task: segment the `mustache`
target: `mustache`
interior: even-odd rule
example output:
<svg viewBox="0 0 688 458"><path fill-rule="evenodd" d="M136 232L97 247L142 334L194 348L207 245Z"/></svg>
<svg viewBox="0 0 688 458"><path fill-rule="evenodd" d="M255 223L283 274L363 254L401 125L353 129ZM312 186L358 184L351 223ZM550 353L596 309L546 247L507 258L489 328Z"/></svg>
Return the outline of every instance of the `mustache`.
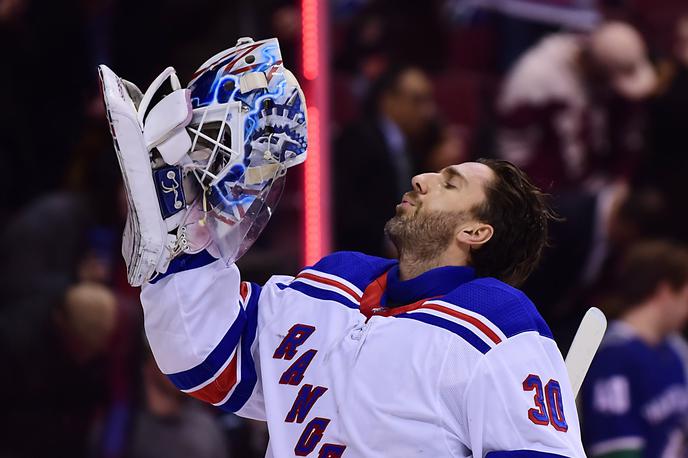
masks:
<svg viewBox="0 0 688 458"><path fill-rule="evenodd" d="M418 199L419 193L416 191L410 191L403 194L402 199L408 200L412 202L414 205L418 205L420 203Z"/></svg>

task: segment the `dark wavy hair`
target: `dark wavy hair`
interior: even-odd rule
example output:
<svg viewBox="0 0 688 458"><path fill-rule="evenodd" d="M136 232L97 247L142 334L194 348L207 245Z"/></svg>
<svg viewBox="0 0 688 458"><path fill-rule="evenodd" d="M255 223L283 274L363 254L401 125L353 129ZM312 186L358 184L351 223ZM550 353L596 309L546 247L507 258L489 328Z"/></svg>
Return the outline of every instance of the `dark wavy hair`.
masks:
<svg viewBox="0 0 688 458"><path fill-rule="evenodd" d="M652 297L662 283L669 286L674 293L688 284L688 249L683 245L671 241L658 239L639 242L631 247L625 255L616 273L615 288L618 298L621 302L620 307L629 310Z"/></svg>
<svg viewBox="0 0 688 458"><path fill-rule="evenodd" d="M494 277L513 286L520 286L537 266L548 241L548 222L559 219L549 205L548 196L532 183L526 174L516 166L507 161L491 159L479 159L478 162L490 167L496 177L486 188L486 198L484 203L473 210L476 218L492 226L494 230L492 238L479 248L475 249L471 252L471 264L475 269L478 276Z"/></svg>

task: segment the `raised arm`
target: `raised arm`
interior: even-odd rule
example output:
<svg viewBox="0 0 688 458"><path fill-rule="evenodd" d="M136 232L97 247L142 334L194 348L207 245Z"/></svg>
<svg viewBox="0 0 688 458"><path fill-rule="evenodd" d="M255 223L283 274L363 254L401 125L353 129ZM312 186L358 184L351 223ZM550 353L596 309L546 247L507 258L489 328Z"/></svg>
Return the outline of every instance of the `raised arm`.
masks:
<svg viewBox="0 0 688 458"><path fill-rule="evenodd" d="M284 67L276 38L258 42L242 37L236 46L214 55L196 71L187 87L183 88L172 66L164 70L144 93L103 65L99 67L106 108L128 200L128 213L122 245L129 283L141 287L146 332L158 365L179 389L205 401L252 418L263 418L262 397L257 383L259 364L256 360L257 304L261 287L243 282L234 263L252 245L276 208L288 168L306 160L306 108L303 94L294 76Z"/></svg>
<svg viewBox="0 0 688 458"><path fill-rule="evenodd" d="M257 382L256 369L258 353L256 336L257 328L257 305L261 288L257 285L240 281L239 271L234 264L226 268L222 261L214 261L206 265L179 272L143 286L141 297L144 310L145 331L156 361L161 369L179 389L201 400L230 411L236 412L246 405L241 414L257 419L265 419L260 388L254 392Z"/></svg>

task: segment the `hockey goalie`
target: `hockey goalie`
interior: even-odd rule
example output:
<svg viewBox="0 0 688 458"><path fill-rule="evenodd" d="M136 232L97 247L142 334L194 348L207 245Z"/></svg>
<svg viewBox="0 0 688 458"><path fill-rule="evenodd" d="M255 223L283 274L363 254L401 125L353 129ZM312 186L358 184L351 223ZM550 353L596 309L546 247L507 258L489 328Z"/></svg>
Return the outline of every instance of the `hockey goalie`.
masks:
<svg viewBox="0 0 688 458"><path fill-rule="evenodd" d="M352 252L333 253L294 276L274 276L263 286L243 280L235 262L254 242L276 209L288 170L306 159L306 105L297 81L283 65L277 40L245 40L204 62L185 87L170 66L143 92L102 65L99 69L111 130L126 188L129 209L122 246L130 284L140 286L146 334L160 370L184 393L244 417L267 421L270 437L267 457L316 456L320 458L349 457L584 457L573 393L562 357L547 325L531 302L517 287L536 266L545 243L550 212L541 193L520 170L507 162L486 160L460 164L414 177L385 230L399 251L399 259L385 259Z"/></svg>

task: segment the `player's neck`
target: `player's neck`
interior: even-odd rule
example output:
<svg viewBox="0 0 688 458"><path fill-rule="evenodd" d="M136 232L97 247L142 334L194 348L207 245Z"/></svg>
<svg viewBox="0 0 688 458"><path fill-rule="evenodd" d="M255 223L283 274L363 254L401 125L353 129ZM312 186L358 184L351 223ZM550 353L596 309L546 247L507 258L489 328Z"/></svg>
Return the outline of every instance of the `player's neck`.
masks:
<svg viewBox="0 0 688 458"><path fill-rule="evenodd" d="M409 254L401 255L399 259L399 279L403 281L409 280L417 277L428 271L439 267L452 266L463 266L468 265L466 261L450 254L445 252L444 254L438 257L430 259L422 259Z"/></svg>
<svg viewBox="0 0 688 458"><path fill-rule="evenodd" d="M657 316L655 308L650 306L645 305L635 308L623 316L622 321L631 327L639 338L649 345L658 345L666 336L661 323L662 317Z"/></svg>

